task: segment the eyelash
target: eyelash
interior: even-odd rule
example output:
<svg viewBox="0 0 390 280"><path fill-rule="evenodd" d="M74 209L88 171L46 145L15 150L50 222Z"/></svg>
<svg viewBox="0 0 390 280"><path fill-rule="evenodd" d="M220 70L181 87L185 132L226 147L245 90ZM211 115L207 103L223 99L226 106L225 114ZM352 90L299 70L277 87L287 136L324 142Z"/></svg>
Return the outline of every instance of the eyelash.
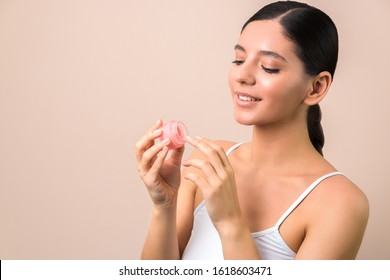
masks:
<svg viewBox="0 0 390 280"><path fill-rule="evenodd" d="M279 69L267 68L263 66L261 66L264 71L270 74L275 74L279 73Z"/></svg>
<svg viewBox="0 0 390 280"><path fill-rule="evenodd" d="M261 67L266 73L271 74L275 74L279 73L279 69L268 68L263 66L262 64ZM233 61L232 62L232 63L237 65L241 65L245 62L242 60L235 60Z"/></svg>
<svg viewBox="0 0 390 280"><path fill-rule="evenodd" d="M244 61L240 60L235 60L231 62L234 64L239 65L240 65L244 63Z"/></svg>

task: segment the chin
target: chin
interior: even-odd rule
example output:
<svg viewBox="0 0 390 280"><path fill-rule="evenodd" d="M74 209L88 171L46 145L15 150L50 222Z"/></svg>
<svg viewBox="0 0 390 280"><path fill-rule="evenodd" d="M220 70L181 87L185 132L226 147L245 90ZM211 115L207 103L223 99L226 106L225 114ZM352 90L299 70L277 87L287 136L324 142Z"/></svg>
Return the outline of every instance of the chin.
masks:
<svg viewBox="0 0 390 280"><path fill-rule="evenodd" d="M241 114L235 114L234 117L236 122L242 125L251 126L255 124L256 122L252 116L246 116L240 113Z"/></svg>

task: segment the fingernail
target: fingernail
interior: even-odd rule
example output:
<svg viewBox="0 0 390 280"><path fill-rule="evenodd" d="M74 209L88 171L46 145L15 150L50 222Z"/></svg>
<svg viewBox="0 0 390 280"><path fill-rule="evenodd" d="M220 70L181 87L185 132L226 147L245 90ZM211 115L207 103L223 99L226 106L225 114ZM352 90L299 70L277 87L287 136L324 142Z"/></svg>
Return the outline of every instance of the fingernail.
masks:
<svg viewBox="0 0 390 280"><path fill-rule="evenodd" d="M166 145L171 141L169 140L171 139L168 138L164 139L162 142L161 140L161 144Z"/></svg>
<svg viewBox="0 0 390 280"><path fill-rule="evenodd" d="M152 132L154 134L159 134L161 131L161 129L157 129Z"/></svg>

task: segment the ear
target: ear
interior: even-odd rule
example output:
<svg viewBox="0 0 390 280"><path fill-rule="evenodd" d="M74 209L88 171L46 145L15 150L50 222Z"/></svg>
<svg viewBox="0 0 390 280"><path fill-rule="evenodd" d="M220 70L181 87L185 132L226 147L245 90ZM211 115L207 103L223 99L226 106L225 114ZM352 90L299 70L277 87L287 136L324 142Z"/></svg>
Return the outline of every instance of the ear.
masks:
<svg viewBox="0 0 390 280"><path fill-rule="evenodd" d="M332 78L331 74L327 71L323 71L317 75L313 78L308 91L304 100L304 103L310 106L317 104L325 97L332 82Z"/></svg>

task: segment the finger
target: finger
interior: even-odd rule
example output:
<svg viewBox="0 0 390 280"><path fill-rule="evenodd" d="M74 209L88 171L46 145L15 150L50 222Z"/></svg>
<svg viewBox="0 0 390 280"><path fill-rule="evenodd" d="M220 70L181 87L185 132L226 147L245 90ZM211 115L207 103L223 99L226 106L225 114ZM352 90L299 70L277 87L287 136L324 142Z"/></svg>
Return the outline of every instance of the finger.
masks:
<svg viewBox="0 0 390 280"><path fill-rule="evenodd" d="M209 183L211 186L216 185L220 183L221 179L218 175L215 170L209 163L204 161L205 160L197 159L191 159L183 162L183 165L187 167L192 167L196 168L202 172L205 178Z"/></svg>
<svg viewBox="0 0 390 280"><path fill-rule="evenodd" d="M206 143L213 149L217 152L222 162L225 167L230 166L230 163L225 151L222 147L218 145L214 142L206 138L200 138Z"/></svg>
<svg viewBox="0 0 390 280"><path fill-rule="evenodd" d="M183 177L186 179L192 182L198 186L202 193L204 198L207 196L205 195L210 187L206 179L204 178L199 174L192 173L188 173Z"/></svg>
<svg viewBox="0 0 390 280"><path fill-rule="evenodd" d="M161 129L158 128L161 126L161 120L158 120L152 127L148 129L148 130L137 142L135 146L138 161L143 152L148 149L154 144L154 140L158 137L161 136Z"/></svg>
<svg viewBox="0 0 390 280"><path fill-rule="evenodd" d="M150 148L154 144L154 140L161 136L162 132L160 128L162 124L162 120L158 120L137 142L135 146L135 152L137 160L137 161L141 161L142 156L144 152Z"/></svg>
<svg viewBox="0 0 390 280"><path fill-rule="evenodd" d="M225 167L226 166L230 166L229 162L224 160L224 156L225 157L223 148L215 144L212 146L209 144L213 142L204 138L196 137L198 138L187 137L187 141L193 146L199 150L209 161L212 166L216 171L218 175L222 178L226 176Z"/></svg>
<svg viewBox="0 0 390 280"><path fill-rule="evenodd" d="M158 153L160 153L163 149L165 147L170 143L170 139L165 139L164 141L156 143L156 144L143 153L140 161L139 168L140 173L144 174L149 173L149 170L155 161L156 161Z"/></svg>
<svg viewBox="0 0 390 280"><path fill-rule="evenodd" d="M148 175L151 178L157 179L161 168L162 167L167 156L169 150L167 146L164 146L160 153L158 154L156 159L152 165L149 171Z"/></svg>
<svg viewBox="0 0 390 280"><path fill-rule="evenodd" d="M172 152L169 159L172 164L176 166L180 166L182 161L182 159L184 152L185 149L184 146L173 150L172 151Z"/></svg>
<svg viewBox="0 0 390 280"><path fill-rule="evenodd" d="M155 124L151 127L149 131L153 131L161 127L162 123L163 123L161 119L158 119Z"/></svg>

